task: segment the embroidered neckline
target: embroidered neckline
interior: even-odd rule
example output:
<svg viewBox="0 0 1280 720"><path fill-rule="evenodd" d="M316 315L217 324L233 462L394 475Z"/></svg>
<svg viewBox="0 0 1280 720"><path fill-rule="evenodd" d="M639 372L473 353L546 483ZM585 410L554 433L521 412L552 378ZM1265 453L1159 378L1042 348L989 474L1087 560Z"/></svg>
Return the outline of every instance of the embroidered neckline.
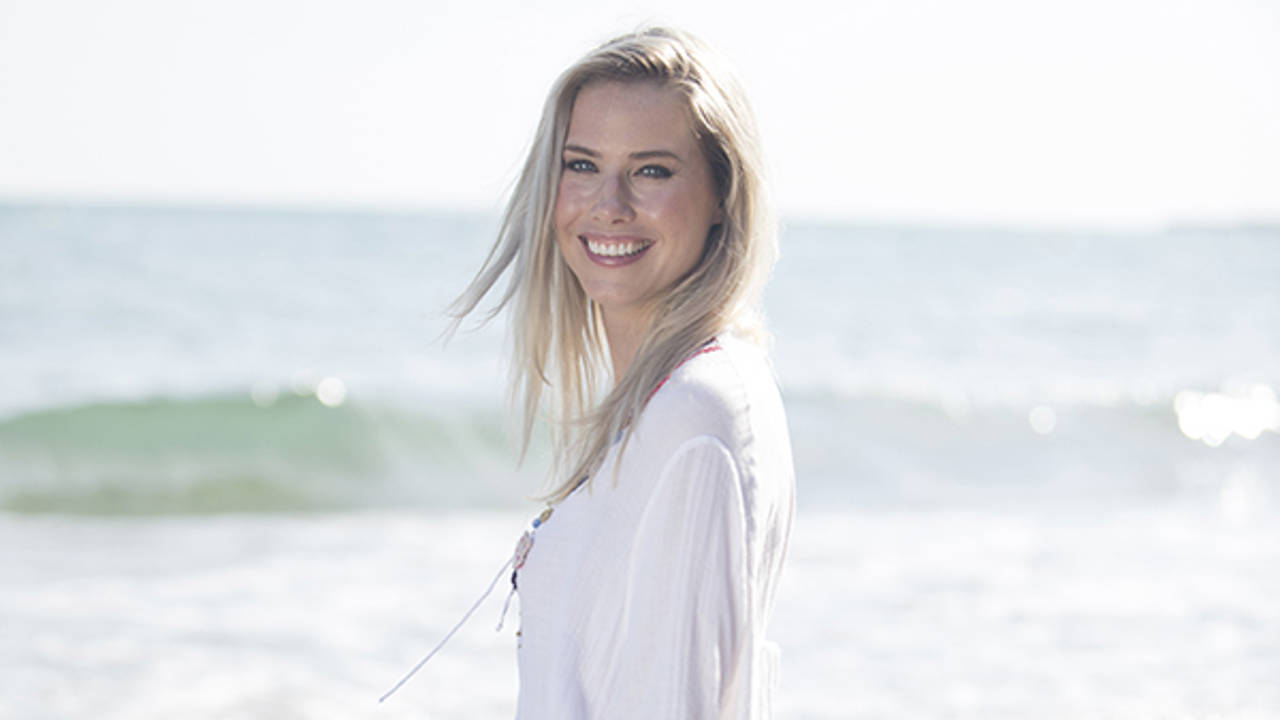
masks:
<svg viewBox="0 0 1280 720"><path fill-rule="evenodd" d="M646 403L651 400L673 375L678 370L684 365L698 356L722 349L717 338L713 338L701 346L698 350L684 359L679 363L665 376L661 379L650 393L646 399Z"/></svg>

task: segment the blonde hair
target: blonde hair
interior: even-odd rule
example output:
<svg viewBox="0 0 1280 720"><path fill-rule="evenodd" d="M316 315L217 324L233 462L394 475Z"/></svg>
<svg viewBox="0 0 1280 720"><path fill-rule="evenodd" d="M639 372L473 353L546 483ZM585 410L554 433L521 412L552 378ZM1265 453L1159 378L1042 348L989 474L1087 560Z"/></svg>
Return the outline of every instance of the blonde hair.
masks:
<svg viewBox="0 0 1280 720"><path fill-rule="evenodd" d="M616 38L594 49L559 76L546 101L536 135L505 211L496 241L476 277L450 308L455 330L509 270L510 278L496 305L482 318L488 322L510 303L513 315L510 336L512 346L511 397L522 412L522 458L543 405L543 390L551 390L550 423L554 462L547 501L559 502L598 470L614 440L623 434L623 453L632 425L657 385L700 346L733 326L764 336L758 309L759 293L776 257L776 232L763 181L763 162L753 115L739 84L702 43L686 33L666 28L649 28ZM679 90L687 102L691 126L709 164L723 211L723 222L712 228L700 261L660 299L649 328L626 372L597 405L596 400L610 371L600 308L588 298L561 256L555 237L554 210L569 122L577 93L588 84L609 81L633 82L654 81Z"/></svg>

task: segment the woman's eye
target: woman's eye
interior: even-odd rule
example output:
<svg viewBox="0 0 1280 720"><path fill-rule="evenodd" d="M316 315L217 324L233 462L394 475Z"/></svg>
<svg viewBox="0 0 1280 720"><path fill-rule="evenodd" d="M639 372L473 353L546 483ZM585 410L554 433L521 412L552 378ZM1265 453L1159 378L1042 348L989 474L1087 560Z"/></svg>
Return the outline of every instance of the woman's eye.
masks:
<svg viewBox="0 0 1280 720"><path fill-rule="evenodd" d="M667 178L672 176L671 171L665 167L658 165L648 165L641 168L638 172L641 177L656 178Z"/></svg>
<svg viewBox="0 0 1280 720"><path fill-rule="evenodd" d="M595 165L591 161L583 159L571 159L565 161L564 167L569 170L575 172L590 172L595 170Z"/></svg>

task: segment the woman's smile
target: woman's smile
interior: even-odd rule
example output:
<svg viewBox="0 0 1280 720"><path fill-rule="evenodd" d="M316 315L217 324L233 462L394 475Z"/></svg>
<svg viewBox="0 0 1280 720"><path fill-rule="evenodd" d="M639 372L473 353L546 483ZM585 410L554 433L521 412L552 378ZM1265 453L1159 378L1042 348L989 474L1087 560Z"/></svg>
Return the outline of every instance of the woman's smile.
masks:
<svg viewBox="0 0 1280 720"><path fill-rule="evenodd" d="M588 258L599 265L610 266L614 267L628 264L640 259L653 243L645 238L633 237L613 237L597 234L583 234L578 237L586 249Z"/></svg>

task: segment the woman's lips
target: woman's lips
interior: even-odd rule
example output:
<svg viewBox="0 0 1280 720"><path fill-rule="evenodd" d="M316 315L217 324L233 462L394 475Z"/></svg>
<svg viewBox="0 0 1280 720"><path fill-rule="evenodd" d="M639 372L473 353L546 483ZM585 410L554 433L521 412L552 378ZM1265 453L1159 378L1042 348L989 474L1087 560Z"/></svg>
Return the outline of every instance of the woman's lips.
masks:
<svg viewBox="0 0 1280 720"><path fill-rule="evenodd" d="M589 259L600 265L614 267L629 264L636 261L642 257L652 245L652 241L643 238L631 237L607 237L591 235L580 235L579 238Z"/></svg>

